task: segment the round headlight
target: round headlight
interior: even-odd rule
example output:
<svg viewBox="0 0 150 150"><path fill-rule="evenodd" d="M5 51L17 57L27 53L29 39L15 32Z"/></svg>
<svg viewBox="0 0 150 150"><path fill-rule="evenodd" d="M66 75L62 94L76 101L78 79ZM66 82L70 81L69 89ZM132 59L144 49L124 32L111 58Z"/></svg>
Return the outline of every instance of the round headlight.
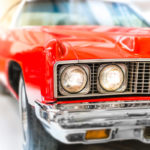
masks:
<svg viewBox="0 0 150 150"><path fill-rule="evenodd" d="M101 87L105 90L111 92L113 92L117 90L121 87L124 80L124 74L122 70L119 66L115 65L109 65L105 67L101 70L99 78L99 80Z"/></svg>
<svg viewBox="0 0 150 150"><path fill-rule="evenodd" d="M78 66L72 66L68 67L65 69L64 70L62 73L61 78L61 84L64 90L70 93L78 93L84 89L86 85L87 81L87 75L84 69Z"/></svg>

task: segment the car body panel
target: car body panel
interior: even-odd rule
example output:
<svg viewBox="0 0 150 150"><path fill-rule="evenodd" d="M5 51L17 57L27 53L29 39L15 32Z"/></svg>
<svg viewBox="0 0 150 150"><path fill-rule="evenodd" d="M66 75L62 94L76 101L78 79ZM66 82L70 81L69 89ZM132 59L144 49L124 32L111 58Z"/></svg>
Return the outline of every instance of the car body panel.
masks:
<svg viewBox="0 0 150 150"><path fill-rule="evenodd" d="M115 27L83 26L68 26L46 27L27 27L16 29L11 29L6 33L2 32L0 38L0 78L5 85L8 86L15 96L17 97L17 94L12 89L8 80L8 66L10 61L15 61L21 66L26 86L26 89L30 104L33 105L35 100L38 100L44 103L53 102L57 100L54 97L54 89L53 70L54 65L57 61L61 61L99 59L122 59L149 58L150 50L150 44L149 46L150 38L150 29L146 28L133 28ZM107 101L115 100L119 100L123 98L118 98L112 99L102 98L98 101L109 100ZM138 99L137 97L134 99Z"/></svg>

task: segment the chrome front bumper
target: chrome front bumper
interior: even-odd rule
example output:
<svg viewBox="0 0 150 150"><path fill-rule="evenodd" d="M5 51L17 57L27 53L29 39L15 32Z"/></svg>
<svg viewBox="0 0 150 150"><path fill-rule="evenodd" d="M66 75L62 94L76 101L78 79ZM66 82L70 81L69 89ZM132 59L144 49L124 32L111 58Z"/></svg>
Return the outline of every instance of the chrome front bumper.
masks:
<svg viewBox="0 0 150 150"><path fill-rule="evenodd" d="M117 101L119 102L114 102L88 103L66 104L60 104L48 105L42 104L38 102L35 103L35 109L37 118L40 120L47 132L51 134L54 138L63 143L70 144L79 144L79 143L83 144L104 143L112 141L123 140L127 140L132 139L139 140L145 143L150 143L150 135L145 136L144 131L145 133L145 128L150 126L150 101L133 101L123 102ZM93 140L86 140L85 137L86 132L90 130L99 130L102 129L109 129L111 130L109 138L105 139Z"/></svg>

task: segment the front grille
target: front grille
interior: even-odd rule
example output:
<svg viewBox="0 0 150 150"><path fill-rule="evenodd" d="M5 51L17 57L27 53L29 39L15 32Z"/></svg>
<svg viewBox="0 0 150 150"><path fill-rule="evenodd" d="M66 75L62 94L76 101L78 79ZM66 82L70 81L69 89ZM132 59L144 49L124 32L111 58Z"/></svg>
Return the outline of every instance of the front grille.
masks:
<svg viewBox="0 0 150 150"><path fill-rule="evenodd" d="M131 93L144 94L149 94L150 92L150 62L130 62L128 66L129 70L128 77L128 87L127 91Z"/></svg>
<svg viewBox="0 0 150 150"><path fill-rule="evenodd" d="M98 69L100 66L100 64L87 64L90 66L91 72L91 89L89 93L90 94L92 94L99 93L97 89L97 80L98 76L97 72L98 74Z"/></svg>
<svg viewBox="0 0 150 150"><path fill-rule="evenodd" d="M128 95L150 95L150 62L146 61L142 61L136 62L138 61L130 61L132 62L127 61L125 62L119 61L115 62L111 62L99 63L100 62L92 63L85 63L90 67L91 73L91 87L89 93L85 95L73 94L75 95L63 96L59 91L59 75L59 71L62 65L62 64L57 66L57 96L58 98L73 97L99 97L103 96ZM127 87L125 91L121 93L112 93L114 92L106 93L99 93L97 89L98 70L99 67L104 64L124 64L127 66L128 70L128 83Z"/></svg>

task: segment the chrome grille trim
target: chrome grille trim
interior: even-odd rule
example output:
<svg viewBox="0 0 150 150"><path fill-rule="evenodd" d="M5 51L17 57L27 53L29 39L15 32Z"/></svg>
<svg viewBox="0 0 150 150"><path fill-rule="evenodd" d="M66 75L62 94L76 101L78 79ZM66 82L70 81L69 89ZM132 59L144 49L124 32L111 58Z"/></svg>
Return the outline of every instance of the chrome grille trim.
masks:
<svg viewBox="0 0 150 150"><path fill-rule="evenodd" d="M134 91L136 94L137 90L138 84L137 86L138 82L138 75L139 63L137 63L136 66L135 79Z"/></svg>
<svg viewBox="0 0 150 150"><path fill-rule="evenodd" d="M102 59L100 60L83 60L65 61L61 61L56 63L54 67L54 81L55 79L54 86L54 90L55 88L54 94L55 98L69 98L88 97L98 97L105 96L124 95L128 95L143 94L150 95L150 59L114 59L116 60L108 59ZM84 64L82 63L88 64L91 68L92 71L91 76L91 80L92 78L91 84L92 84L90 93L86 95L77 95L79 94L74 95L64 96L59 94L58 87L57 83L59 79L59 77L57 73L58 72L57 67L59 67L59 65L72 64ZM123 93L106 93L104 94L98 93L97 88L97 82L96 72L98 70L96 67L96 65L100 66L100 64L104 64L105 62L105 64L110 63L108 64L112 63L114 64L119 63L126 64L128 68L128 85L127 90Z"/></svg>
<svg viewBox="0 0 150 150"><path fill-rule="evenodd" d="M145 64L144 62L143 66L142 79L142 81L146 80L144 79L145 75L145 70L146 72L145 68ZM144 92L144 81L142 84L142 92Z"/></svg>

